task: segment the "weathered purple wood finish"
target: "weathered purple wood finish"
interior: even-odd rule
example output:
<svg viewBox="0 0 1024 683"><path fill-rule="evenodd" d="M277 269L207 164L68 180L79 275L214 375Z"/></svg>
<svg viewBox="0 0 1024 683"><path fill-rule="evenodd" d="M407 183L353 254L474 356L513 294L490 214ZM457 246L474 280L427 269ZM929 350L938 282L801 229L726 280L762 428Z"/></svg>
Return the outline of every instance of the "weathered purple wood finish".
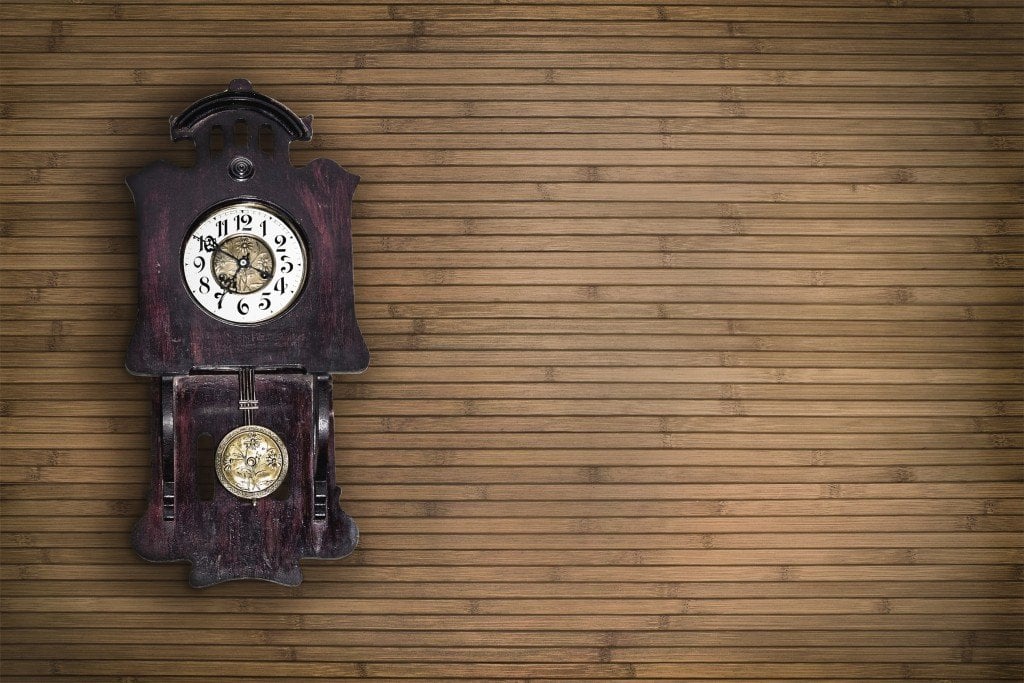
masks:
<svg viewBox="0 0 1024 683"><path fill-rule="evenodd" d="M291 167L287 149L294 136L309 132L309 121L299 119L282 106L252 92L247 82L235 81L230 90L197 103L172 122L172 135L196 142L197 164L185 169L159 160L126 179L137 208L139 244L139 300L137 324L129 347L126 366L131 373L154 376L187 374L196 367L297 366L310 373L357 373L367 368L369 356L355 318L350 215L351 196L359 179L328 159L316 159L304 167ZM231 325L210 316L197 305L188 292L181 271L182 245L191 226L214 206L254 198L275 205L296 220L307 246L307 284L293 306L279 317L258 325ZM236 180L228 169L237 156L251 160L254 174L246 180ZM258 132L260 125L270 125L275 145L271 155L261 151ZM221 126L226 145L218 155L209 150L212 127ZM239 120L246 120L248 133L244 145L235 147L232 131ZM281 122L286 114L294 118L293 127Z"/></svg>
<svg viewBox="0 0 1024 683"><path fill-rule="evenodd" d="M208 433L216 444L241 422L237 408L238 382L235 374L203 374L173 378L172 406L157 406L152 470L153 482L146 511L132 533L133 546L143 558L154 561L191 561L190 583L198 588L233 579L252 578L297 586L301 581L299 557L337 559L352 552L359 534L353 520L340 509L334 470L333 418L330 377L301 374L257 374L256 389L261 401L254 422L280 435L290 455L286 498L278 500L271 497L251 501L238 498L216 483L212 500L201 500L197 491L199 434ZM326 458L328 501L326 520L313 521L313 480L317 456ZM174 520L164 520L162 495L165 478L163 467L166 457L173 460ZM164 415L172 415L171 434L164 433Z"/></svg>
<svg viewBox="0 0 1024 683"><path fill-rule="evenodd" d="M150 561L191 561L190 583L198 588L229 580L251 578L295 586L301 579L300 557L334 559L350 554L359 539L356 524L339 507L340 491L335 482L331 372L360 372L370 361L354 313L350 203L358 178L325 158L297 169L287 160L290 141L311 138L310 118L300 119L281 105L253 91L247 81L237 80L225 92L202 99L171 120L172 138L194 140L198 163L189 169L158 161L127 180L137 206L139 238L139 312L125 365L131 373L154 376L152 485L147 509L132 533L133 547ZM237 200L257 200L272 204L295 220L307 247L307 286L289 311L266 323L249 326L231 325L204 313L186 290L180 264L184 238L195 221L213 207ZM208 433L217 444L231 430L243 424L237 374L220 370L257 367L256 391L259 407L251 421L278 433L290 452L286 497L276 495L253 502L235 497L215 481L213 500L199 500L197 489L198 435ZM252 176L240 181L230 171L238 156L252 161ZM226 144L220 154L209 150L212 127L221 126ZM259 126L271 126L274 151L265 153L259 143ZM249 134L242 145L233 144L233 129L239 120L245 120Z"/></svg>

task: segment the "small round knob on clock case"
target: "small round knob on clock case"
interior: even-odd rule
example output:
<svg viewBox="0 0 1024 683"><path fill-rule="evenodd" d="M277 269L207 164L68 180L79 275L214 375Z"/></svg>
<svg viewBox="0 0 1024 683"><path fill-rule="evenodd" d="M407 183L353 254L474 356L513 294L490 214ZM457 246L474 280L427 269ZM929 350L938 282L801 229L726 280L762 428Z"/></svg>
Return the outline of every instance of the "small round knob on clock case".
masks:
<svg viewBox="0 0 1024 683"><path fill-rule="evenodd" d="M230 82L228 87L229 91L238 92L253 92L253 86L249 80L242 78L237 79L234 79Z"/></svg>
<svg viewBox="0 0 1024 683"><path fill-rule="evenodd" d="M232 159L229 165L229 172L231 176L238 180L245 180L251 177L254 173L254 165L252 161L246 157L239 156Z"/></svg>

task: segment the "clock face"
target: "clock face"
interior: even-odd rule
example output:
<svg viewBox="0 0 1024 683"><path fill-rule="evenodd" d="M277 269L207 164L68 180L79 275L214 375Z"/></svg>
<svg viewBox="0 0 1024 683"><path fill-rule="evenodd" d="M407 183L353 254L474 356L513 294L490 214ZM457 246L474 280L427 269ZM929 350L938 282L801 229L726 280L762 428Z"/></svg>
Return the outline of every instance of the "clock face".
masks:
<svg viewBox="0 0 1024 683"><path fill-rule="evenodd" d="M296 299L302 290L306 276L306 256L304 243L294 223L280 212L267 205L255 202L240 202L221 207L207 214L196 223L186 238L182 252L182 270L186 285L198 305L218 319L235 324L253 324L267 321L284 313Z"/></svg>

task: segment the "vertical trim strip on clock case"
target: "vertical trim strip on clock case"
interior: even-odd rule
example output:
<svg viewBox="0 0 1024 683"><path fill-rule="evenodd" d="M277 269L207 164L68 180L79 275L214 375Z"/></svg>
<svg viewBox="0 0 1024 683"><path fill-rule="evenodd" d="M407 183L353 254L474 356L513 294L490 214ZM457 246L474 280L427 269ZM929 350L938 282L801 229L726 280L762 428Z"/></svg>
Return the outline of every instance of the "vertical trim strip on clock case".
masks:
<svg viewBox="0 0 1024 683"><path fill-rule="evenodd" d="M174 417L176 413L174 403L174 390L175 378L171 377L161 377L160 406L162 417L161 423L160 466L162 477L162 516L164 521L173 521L175 517L175 486L176 442L174 424Z"/></svg>
<svg viewBox="0 0 1024 683"><path fill-rule="evenodd" d="M312 385L312 409L315 420L313 427L313 447L312 451L314 459L313 486L313 520L319 522L326 520L328 508L328 462L332 456L333 442L330 436L333 425L332 382L330 375L315 375Z"/></svg>

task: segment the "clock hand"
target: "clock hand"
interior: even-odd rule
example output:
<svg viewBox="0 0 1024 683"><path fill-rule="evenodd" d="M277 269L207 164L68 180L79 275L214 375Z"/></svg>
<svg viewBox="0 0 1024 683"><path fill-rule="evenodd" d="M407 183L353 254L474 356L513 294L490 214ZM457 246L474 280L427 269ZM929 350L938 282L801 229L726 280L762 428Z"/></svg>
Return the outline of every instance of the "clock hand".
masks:
<svg viewBox="0 0 1024 683"><path fill-rule="evenodd" d="M228 278L225 276L222 286L233 293L240 293L240 289L238 283L238 279L243 269L253 267L249 260L249 252L247 252L240 258L235 256L226 250L221 245L216 245L215 252L220 251L236 262L236 269L230 279L230 286L228 283ZM257 269L266 280L270 274L265 275Z"/></svg>
<svg viewBox="0 0 1024 683"><path fill-rule="evenodd" d="M271 275L271 272L263 270L256 266L254 262L250 257L250 253L247 251L239 261L240 266L243 260L248 265L244 266L255 270L264 279L269 279Z"/></svg>
<svg viewBox="0 0 1024 683"><path fill-rule="evenodd" d="M241 266L241 260L225 249L211 237L208 236L204 238L197 237L200 241L204 250L213 253L219 252L227 256Z"/></svg>
<svg viewBox="0 0 1024 683"><path fill-rule="evenodd" d="M228 256L238 264L241 266L241 259L237 258L232 254L224 249L218 244L215 251L218 251Z"/></svg>
<svg viewBox="0 0 1024 683"><path fill-rule="evenodd" d="M221 288L228 291L232 291L237 288L235 286L235 281L237 277L237 269L235 275L229 277L229 276L222 274L217 276L217 281Z"/></svg>
<svg viewBox="0 0 1024 683"><path fill-rule="evenodd" d="M253 269L265 280L270 278L273 273L270 271L266 271L261 268L256 266L254 262L250 262L249 267Z"/></svg>

